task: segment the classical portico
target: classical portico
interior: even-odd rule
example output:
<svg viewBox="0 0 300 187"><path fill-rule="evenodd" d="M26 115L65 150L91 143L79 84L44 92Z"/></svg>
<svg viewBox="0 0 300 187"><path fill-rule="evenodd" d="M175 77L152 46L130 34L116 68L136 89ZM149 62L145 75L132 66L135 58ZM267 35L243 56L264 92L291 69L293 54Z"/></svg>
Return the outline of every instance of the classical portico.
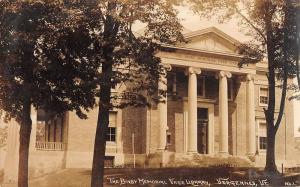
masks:
<svg viewBox="0 0 300 187"><path fill-rule="evenodd" d="M169 115L170 102L182 103L183 109L183 115L182 119L175 114L178 120L175 119L175 129L179 129L182 133L175 132L175 143L183 141L183 146L182 151L176 150L174 152L215 154L228 155L233 154L232 148L234 136L232 133L233 126L232 121L236 120L236 123L245 124L246 134L246 151L245 155L252 156L255 154L255 117L254 92L254 85L253 76L255 73L255 65L250 65L242 69L238 67L238 63L241 57L236 52L237 41L225 34L215 28L211 28L199 33L192 33L186 37L190 39L190 43L176 46L164 46L167 48L171 48L176 52L160 52L159 55L162 59L163 63L167 68L166 74L172 74L172 80L177 80L170 83L167 80L167 75L160 77L159 89L166 90L171 86L173 90L179 90L176 101L169 96L164 98L165 102L158 104L159 118L159 142L157 148L158 151L169 151L167 142L168 137L167 133L170 128ZM235 107L240 104L234 100L234 94L238 94L239 89L236 85L237 83L246 85L246 116L245 121L238 121L232 117L232 113ZM204 89L204 94L207 87L216 87L215 91L216 97L209 96L199 93L199 88ZM180 95L180 84L185 84L185 89ZM201 142L206 144L205 148L201 148ZM214 78L216 82L209 82ZM207 78L207 82L202 80ZM183 128L177 127L182 125ZM182 79L183 73L185 77Z"/></svg>

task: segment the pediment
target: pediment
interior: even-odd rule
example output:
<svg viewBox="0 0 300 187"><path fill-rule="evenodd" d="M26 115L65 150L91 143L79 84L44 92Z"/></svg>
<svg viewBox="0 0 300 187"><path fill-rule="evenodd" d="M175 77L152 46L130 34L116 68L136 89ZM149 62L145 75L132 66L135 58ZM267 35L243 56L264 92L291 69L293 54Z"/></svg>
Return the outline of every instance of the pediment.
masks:
<svg viewBox="0 0 300 187"><path fill-rule="evenodd" d="M239 45L239 41L236 40L215 27L210 28L184 34L187 41L187 43L181 43L176 46L195 50L202 50L215 52L232 53L237 54L237 46Z"/></svg>

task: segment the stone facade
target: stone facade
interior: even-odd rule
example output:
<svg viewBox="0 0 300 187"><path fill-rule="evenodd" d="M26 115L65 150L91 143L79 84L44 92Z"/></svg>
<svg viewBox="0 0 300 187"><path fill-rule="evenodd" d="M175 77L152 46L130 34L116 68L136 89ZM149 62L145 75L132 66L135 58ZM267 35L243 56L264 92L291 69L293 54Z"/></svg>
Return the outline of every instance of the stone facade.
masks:
<svg viewBox="0 0 300 187"><path fill-rule="evenodd" d="M160 79L168 84L159 83L157 87L169 91L165 102L150 107L134 108L130 107L126 109L111 111L109 131L106 152L107 165L121 166L134 165L140 167L182 166L192 163L193 166L208 166L223 163L233 163L237 166L249 165L261 167L265 164L265 137L263 108L265 107L267 87L266 70L266 63L251 64L242 68L238 68L238 62L241 57L237 53L238 41L214 27L186 34L186 38L190 43L164 47L173 49L172 52L161 51L158 55L166 67L167 76ZM61 128L62 139L58 142L38 142L32 137L32 148L30 160L31 173L48 173L64 168L91 168L98 109L89 112L87 121L78 119L74 113L66 113ZM284 164L285 167L296 167L300 165L300 160L297 156L300 152L300 137L295 130L296 121L295 102L287 100L284 116L276 137L276 157L278 165ZM281 90L277 89L277 99L281 94ZM276 103L277 110L280 104ZM36 125L38 120L33 120ZM58 128L56 124L54 129Z"/></svg>

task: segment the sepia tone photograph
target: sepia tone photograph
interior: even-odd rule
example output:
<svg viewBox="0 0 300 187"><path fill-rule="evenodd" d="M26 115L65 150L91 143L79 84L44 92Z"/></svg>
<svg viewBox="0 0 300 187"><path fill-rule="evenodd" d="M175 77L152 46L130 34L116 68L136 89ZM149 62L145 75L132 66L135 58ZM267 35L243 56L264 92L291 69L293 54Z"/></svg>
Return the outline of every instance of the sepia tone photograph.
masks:
<svg viewBox="0 0 300 187"><path fill-rule="evenodd" d="M144 187L241 186L300 186L300 0L0 0L0 187Z"/></svg>

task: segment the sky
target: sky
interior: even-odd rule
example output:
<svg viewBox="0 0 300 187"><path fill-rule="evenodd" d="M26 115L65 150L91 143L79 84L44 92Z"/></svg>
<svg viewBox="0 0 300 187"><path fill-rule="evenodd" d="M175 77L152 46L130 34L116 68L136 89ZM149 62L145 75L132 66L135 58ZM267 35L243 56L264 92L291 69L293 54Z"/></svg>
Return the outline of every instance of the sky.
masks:
<svg viewBox="0 0 300 187"><path fill-rule="evenodd" d="M187 6L180 6L182 7L178 7L179 14L178 16L181 21L182 19L181 23L183 27L191 31L194 31L203 29L214 26L227 34L241 42L244 42L250 39L246 36L240 31L237 21L238 20L232 20L228 22L226 22L222 24L219 23L216 18L209 19L205 18L200 18L200 16L199 15L195 15ZM142 29L145 25L138 24L136 26L135 24L135 29L139 32L138 30Z"/></svg>
<svg viewBox="0 0 300 187"><path fill-rule="evenodd" d="M244 35L240 32L239 33L238 24L236 20L231 20L230 22L226 22L223 24L218 23L217 19L215 18L210 19L204 18L200 18L200 16L199 15L195 15L188 7L181 7L177 10L179 10L179 18L183 20L182 25L186 28L192 31L203 29L207 28L208 27L214 26L233 37L239 40L243 39Z"/></svg>

